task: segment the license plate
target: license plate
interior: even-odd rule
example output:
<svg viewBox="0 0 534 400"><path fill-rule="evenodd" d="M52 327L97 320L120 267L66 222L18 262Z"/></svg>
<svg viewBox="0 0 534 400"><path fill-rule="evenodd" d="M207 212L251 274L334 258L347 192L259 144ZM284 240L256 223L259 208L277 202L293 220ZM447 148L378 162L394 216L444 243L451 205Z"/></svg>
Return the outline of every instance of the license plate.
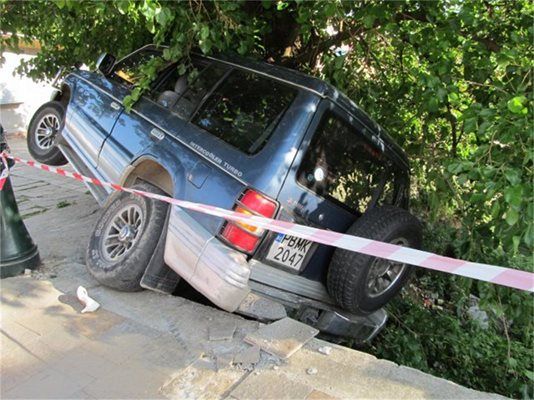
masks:
<svg viewBox="0 0 534 400"><path fill-rule="evenodd" d="M306 255L311 247L311 241L283 234L278 234L275 240L271 246L267 255L266 259L295 270L300 270L301 267Z"/></svg>

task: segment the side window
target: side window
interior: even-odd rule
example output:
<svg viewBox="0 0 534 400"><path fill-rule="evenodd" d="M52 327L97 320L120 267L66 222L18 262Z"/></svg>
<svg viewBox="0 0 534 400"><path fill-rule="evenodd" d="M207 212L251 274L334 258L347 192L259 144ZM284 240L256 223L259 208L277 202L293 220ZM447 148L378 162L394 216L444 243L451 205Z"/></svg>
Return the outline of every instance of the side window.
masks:
<svg viewBox="0 0 534 400"><path fill-rule="evenodd" d="M152 48L148 48L139 51L132 54L118 63L115 67L111 78L128 86L133 86L140 79L140 67L152 59L161 56L161 52Z"/></svg>
<svg viewBox="0 0 534 400"><path fill-rule="evenodd" d="M254 154L261 150L270 137L284 113L297 95L297 89L270 79L265 78L255 74L235 69L209 97L192 120L194 124L202 128L247 154Z"/></svg>
<svg viewBox="0 0 534 400"><path fill-rule="evenodd" d="M332 113L328 111L324 116L305 154L297 175L298 182L323 197L332 199L358 213L363 213L367 208L376 204L393 204L395 186L394 175L384 159L382 154L375 146L353 127Z"/></svg>
<svg viewBox="0 0 534 400"><path fill-rule="evenodd" d="M224 76L228 69L229 68L218 64L212 64L201 71L197 78L191 82L188 88L178 100L172 110L175 112L181 117L188 120L196 109L202 100L219 80ZM187 82L182 76L181 80L182 80L181 84L186 86ZM178 86L179 81L177 83Z"/></svg>
<svg viewBox="0 0 534 400"><path fill-rule="evenodd" d="M184 119L188 120L191 116L202 100L213 87L223 76L228 69L228 67L216 64L209 64L197 61L193 63L190 69L181 74L175 67L168 78L167 77L153 94L152 92L152 99L162 106L170 109Z"/></svg>

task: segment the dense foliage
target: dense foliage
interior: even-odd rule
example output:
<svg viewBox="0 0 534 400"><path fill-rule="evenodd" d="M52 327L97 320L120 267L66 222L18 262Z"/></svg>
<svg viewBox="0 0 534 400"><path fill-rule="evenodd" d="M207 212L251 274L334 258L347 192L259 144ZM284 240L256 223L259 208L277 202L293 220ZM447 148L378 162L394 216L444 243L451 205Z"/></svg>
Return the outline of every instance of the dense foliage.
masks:
<svg viewBox="0 0 534 400"><path fill-rule="evenodd" d="M92 66L99 52L107 51L120 56L145 43L169 44L164 56L167 60L182 59L194 48L204 53L230 51L287 66L322 77L342 89L385 127L408 152L413 172L412 210L426 222L426 249L466 259L532 271L533 218L533 75L534 4L528 0L503 1L499 0L378 1L212 2L197 0L176 3L151 0L103 2L59 0L52 2L0 2L1 31L25 36L3 35L0 50L16 48L19 41L37 38L43 46L38 56L20 69L37 79L53 75L59 67L81 62ZM391 319L387 329L367 350L405 365L409 365L478 389L516 397L532 397L534 380L533 354L533 298L528 294L475 281L419 270L411 286L391 307ZM155 73L156 65L148 66L137 97ZM478 307L486 312L488 321L471 317Z"/></svg>

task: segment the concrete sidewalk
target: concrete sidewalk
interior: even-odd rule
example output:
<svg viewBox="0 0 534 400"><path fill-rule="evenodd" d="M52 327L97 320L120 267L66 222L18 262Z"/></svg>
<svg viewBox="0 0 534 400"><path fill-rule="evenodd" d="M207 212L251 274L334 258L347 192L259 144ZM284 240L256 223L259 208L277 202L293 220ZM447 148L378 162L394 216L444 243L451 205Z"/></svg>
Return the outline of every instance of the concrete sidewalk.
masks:
<svg viewBox="0 0 534 400"><path fill-rule="evenodd" d="M257 322L182 298L150 292L122 293L101 286L87 273L83 262L87 240L99 208L85 188L72 181L23 166L16 166L12 172L13 185L27 226L39 248L43 261L41 269L28 275L0 280L1 350L0 398L149 398L194 399L228 398L241 400L253 398L323 399L342 398L499 398L499 396L473 391L444 380L356 351L314 339L286 360L262 351L257 358L243 339L261 326ZM81 314L82 306L75 297L75 291L80 284L103 306L93 314ZM20 139L9 139L13 154L27 158L24 142ZM332 348L330 354L324 354L324 346Z"/></svg>

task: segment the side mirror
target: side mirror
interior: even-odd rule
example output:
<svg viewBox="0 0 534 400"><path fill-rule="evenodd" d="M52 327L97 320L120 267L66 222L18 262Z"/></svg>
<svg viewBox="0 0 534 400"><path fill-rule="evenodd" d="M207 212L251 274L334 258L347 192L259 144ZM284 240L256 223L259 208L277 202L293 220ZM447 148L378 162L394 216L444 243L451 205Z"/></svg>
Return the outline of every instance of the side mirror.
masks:
<svg viewBox="0 0 534 400"><path fill-rule="evenodd" d="M105 76L109 75L112 71L115 64L116 58L112 55L107 53L103 53L98 59L96 63L96 66L99 71Z"/></svg>

